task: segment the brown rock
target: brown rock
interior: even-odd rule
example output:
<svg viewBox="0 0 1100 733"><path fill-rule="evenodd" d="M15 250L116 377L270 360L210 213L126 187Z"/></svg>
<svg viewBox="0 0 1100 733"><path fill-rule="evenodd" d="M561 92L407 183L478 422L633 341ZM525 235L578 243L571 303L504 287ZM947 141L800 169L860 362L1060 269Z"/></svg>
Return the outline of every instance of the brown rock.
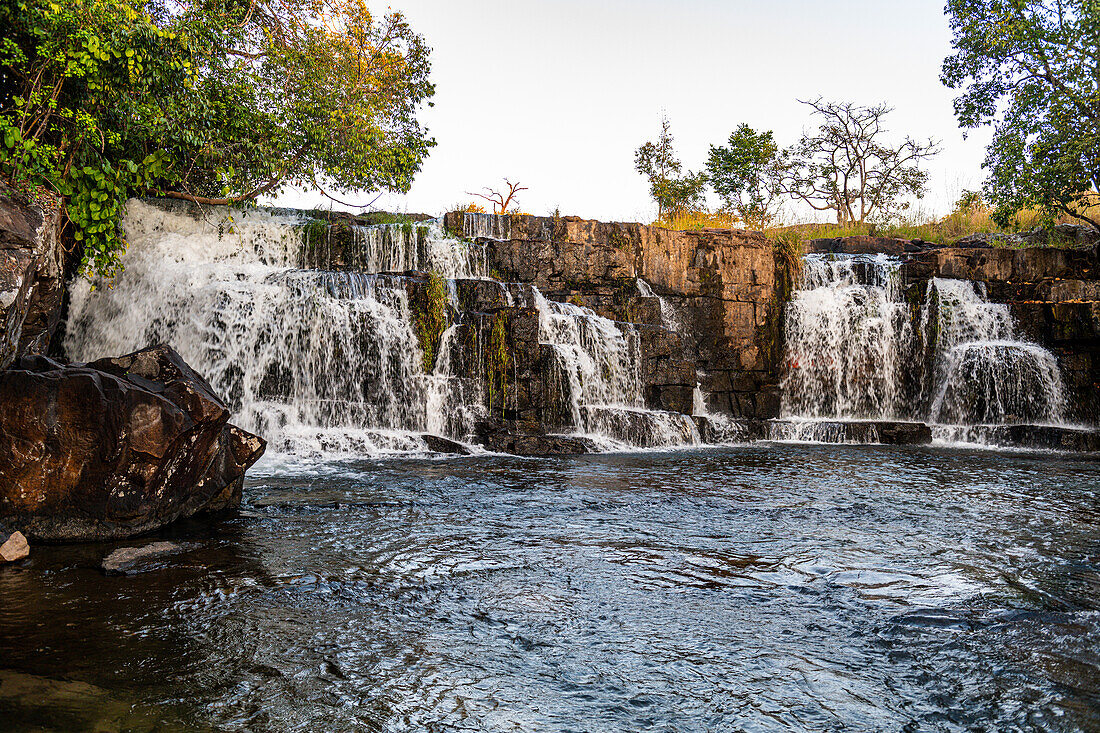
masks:
<svg viewBox="0 0 1100 733"><path fill-rule="evenodd" d="M105 557L101 564L101 568L107 575L125 574L133 572L141 565L151 560L182 552L188 548L168 541L159 541L143 546L118 548Z"/></svg>
<svg viewBox="0 0 1100 733"><path fill-rule="evenodd" d="M0 518L9 518L33 538L51 541L82 541L131 537L193 514L239 505L242 474L264 453L265 441L228 424L229 411L208 385L168 346L157 346L122 357L68 366L43 357L25 357L0 377L0 474L7 480L0 488Z"/></svg>
<svg viewBox="0 0 1100 733"><path fill-rule="evenodd" d="M0 183L0 369L5 368L21 355L44 352L58 323L63 287L62 267L63 251L59 243L60 209L55 205L51 207L23 201L12 196L10 190Z"/></svg>
<svg viewBox="0 0 1100 733"><path fill-rule="evenodd" d="M29 545L24 535L21 532L17 531L10 535L3 545L0 545L0 562L8 563L17 561L29 556L30 550Z"/></svg>

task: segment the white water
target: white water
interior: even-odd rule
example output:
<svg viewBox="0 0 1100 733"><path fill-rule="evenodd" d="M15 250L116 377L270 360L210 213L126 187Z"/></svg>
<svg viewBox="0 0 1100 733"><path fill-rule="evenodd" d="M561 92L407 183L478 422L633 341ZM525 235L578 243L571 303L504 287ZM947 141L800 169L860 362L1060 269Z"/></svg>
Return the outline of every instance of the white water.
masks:
<svg viewBox="0 0 1100 733"><path fill-rule="evenodd" d="M690 416L645 408L640 367L640 336L632 324L614 322L585 307L546 299L537 288L531 287L532 303L539 313L539 342L551 347L557 359L551 386L568 407L574 429L597 439L610 439L624 445L652 447L700 443L696 427Z"/></svg>
<svg viewBox="0 0 1100 733"><path fill-rule="evenodd" d="M782 421L771 429L778 439L835 442L843 432L833 421L901 420L930 422L939 440L996 433L979 429L983 426L1030 424L1065 426L1067 399L1057 361L1049 351L1022 338L1007 306L988 302L981 285L962 280L934 279L929 284L916 330L903 297L899 259L886 256L808 255L804 260L802 283L789 304L786 324L787 368L782 384ZM924 373L922 348L931 348L932 369Z"/></svg>
<svg viewBox="0 0 1100 733"><path fill-rule="evenodd" d="M982 285L966 281L937 278L929 283L923 320L925 329L936 348L935 389L929 412L931 423L950 425L1046 424L1062 426L1065 422L1067 402L1059 367L1053 354L1040 346L1022 339L1007 305L987 302Z"/></svg>
<svg viewBox="0 0 1100 733"><path fill-rule="evenodd" d="M656 295L649 284L643 278L636 278L636 284L637 290L642 297L651 298L656 298L658 302L662 323L665 328L674 332L683 332L683 320L678 309L661 296Z"/></svg>
<svg viewBox="0 0 1100 733"><path fill-rule="evenodd" d="M304 264L314 269L326 270L333 269L333 256L346 255L351 261L343 264L358 271L369 273L420 271L433 271L445 278L483 278L487 276L486 247L475 243L460 242L445 235L439 220L431 220L413 224L388 224L369 226L351 225L349 229L352 239L352 246L333 253L331 229L327 230L325 241L319 242L313 251L306 253Z"/></svg>
<svg viewBox="0 0 1100 733"><path fill-rule="evenodd" d="M500 240L509 239L511 231L511 217L506 215L478 213L465 213L463 221L463 236L470 238L484 238Z"/></svg>
<svg viewBox="0 0 1100 733"><path fill-rule="evenodd" d="M913 332L901 294L899 277L900 261L885 255L865 256L811 255L804 257L801 286L794 293L786 314L786 369L782 384L781 415L787 417L846 419L901 419L908 408L902 401L903 370L907 368L905 357L912 343Z"/></svg>
<svg viewBox="0 0 1100 733"><path fill-rule="evenodd" d="M469 383L450 376L446 340L433 375L425 372L403 278L366 272L339 272L296 269L301 243L300 219L257 211L234 213L231 226L225 209L213 210L207 220L133 200L124 219L129 244L124 270L110 289L93 289L85 280L74 281L66 348L72 359L87 360L126 353L153 343L169 343L231 403L236 423L267 438L272 452L301 454L374 453L423 449L419 433L436 432L460 440L469 432L480 399ZM363 232L362 240L375 267L400 267L418 263L400 258L407 241L388 235L379 237ZM458 244L453 258L438 257L448 242L436 239L429 243L435 262L452 262L452 273L476 274L468 249Z"/></svg>
<svg viewBox="0 0 1100 733"><path fill-rule="evenodd" d="M433 370L426 372L406 288L409 279L388 273L432 269L448 278L485 278L485 247L447 237L437 221L408 226L351 227L352 238L336 245L330 233L303 246L303 218L296 212L212 209L198 219L185 210L132 200L124 220L129 245L123 272L109 288L95 288L84 280L74 281L65 347L73 359L84 361L127 353L153 343L169 343L229 402L237 424L268 439L269 454L286 456L379 455L426 450L424 432L466 441L484 412L485 386L480 378L460 377L454 359L460 348L460 325L451 322L443 333ZM612 447L668 445L699 442L691 417L644 409L639 366L639 337L632 325L615 323L577 306L548 301L533 288L532 299L540 314L540 338L558 355L558 372L574 428ZM467 228L478 236L507 236L507 217L467 215ZM447 279L450 306L458 306L455 281Z"/></svg>

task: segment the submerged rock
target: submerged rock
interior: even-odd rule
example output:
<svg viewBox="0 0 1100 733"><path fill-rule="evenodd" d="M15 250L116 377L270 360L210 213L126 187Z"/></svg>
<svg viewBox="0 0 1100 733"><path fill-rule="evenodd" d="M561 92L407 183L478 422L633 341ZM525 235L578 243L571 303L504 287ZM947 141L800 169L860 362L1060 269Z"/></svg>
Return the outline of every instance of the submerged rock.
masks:
<svg viewBox="0 0 1100 733"><path fill-rule="evenodd" d="M155 346L124 356L83 364L63 364L44 357L24 357L0 377L0 473L6 480L0 487L0 515L35 539L51 541L84 541L125 538L156 529L182 517L239 505L244 472L264 453L265 441L228 423L229 411L204 380L168 346Z"/></svg>
<svg viewBox="0 0 1100 733"><path fill-rule="evenodd" d="M831 443L899 445L925 445L932 443L932 430L927 424L920 422L866 420L796 420L768 420L768 437L773 440L805 441Z"/></svg>
<svg viewBox="0 0 1100 733"><path fill-rule="evenodd" d="M30 550L29 545L24 535L20 531L15 531L0 547L0 562L8 563L17 561L25 558L29 556Z"/></svg>
<svg viewBox="0 0 1100 733"><path fill-rule="evenodd" d="M581 455L600 451L592 439L583 436L526 432L516 425L497 425L479 425L478 441L489 451L524 456L536 457L566 455Z"/></svg>
<svg viewBox="0 0 1100 733"><path fill-rule="evenodd" d="M433 452L438 453L461 455L469 455L471 452L468 447L456 441L432 434L424 434L422 437L428 449Z"/></svg>
<svg viewBox="0 0 1100 733"><path fill-rule="evenodd" d="M151 560L183 552L186 548L175 543L164 541L158 541L144 546L119 548L115 550L105 557L101 564L101 568L107 575L131 573L137 571L145 563Z"/></svg>

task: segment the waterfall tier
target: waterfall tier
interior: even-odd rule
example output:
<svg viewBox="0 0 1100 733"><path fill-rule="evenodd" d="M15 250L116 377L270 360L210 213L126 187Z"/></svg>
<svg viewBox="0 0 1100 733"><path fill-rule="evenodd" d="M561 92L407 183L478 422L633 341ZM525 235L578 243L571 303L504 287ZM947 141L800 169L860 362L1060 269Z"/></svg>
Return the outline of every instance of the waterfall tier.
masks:
<svg viewBox="0 0 1100 733"><path fill-rule="evenodd" d="M901 296L900 261L883 255L839 257L832 255L809 255L804 259L801 284L788 305L785 328L786 354L781 414L785 417L892 420L899 419L907 412L904 390L913 334L908 309Z"/></svg>
<svg viewBox="0 0 1100 733"><path fill-rule="evenodd" d="M513 419L528 428L588 436L601 445L617 447L672 445L699 442L691 417L646 409L641 374L641 339L634 325L612 321L585 307L549 300L534 286L510 286L488 278L485 239L507 237L509 217L468 214L463 225L469 240L447 235L438 220L366 226L344 220L318 221L300 212L214 209L204 211L133 200L124 219L129 246L123 272L111 287L75 280L65 347L73 359L86 360L132 351L149 343L168 342L229 401L240 425L269 439L270 452L299 455L368 454L427 450L426 433L465 443L475 440L487 420Z"/></svg>
<svg viewBox="0 0 1100 733"><path fill-rule="evenodd" d="M1065 426L1068 402L1056 358L1049 351L1021 336L1007 305L988 302L982 284L943 278L930 279L920 303L907 299L900 258L888 256L817 254L805 256L801 282L788 307L785 326L786 356L782 403L782 416L791 420L779 430L783 437L814 436L810 439L828 441L830 435L852 435L842 421L920 421L943 427L1018 425ZM1004 431L969 431L970 435L1000 435ZM939 435L962 434L957 430L941 429Z"/></svg>

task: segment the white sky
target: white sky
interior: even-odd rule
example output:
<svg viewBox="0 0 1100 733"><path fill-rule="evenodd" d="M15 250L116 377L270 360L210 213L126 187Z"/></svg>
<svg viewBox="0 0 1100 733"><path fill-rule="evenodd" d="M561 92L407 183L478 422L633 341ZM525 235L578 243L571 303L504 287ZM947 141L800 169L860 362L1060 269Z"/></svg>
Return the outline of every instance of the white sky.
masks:
<svg viewBox="0 0 1100 733"><path fill-rule="evenodd" d="M421 116L437 143L407 196L382 196L374 208L437 214L472 199L464 193L499 184L505 175L530 188L518 198L523 211L545 215L560 206L562 213L606 220L650 221L655 214L642 177L633 170L633 150L657 136L662 109L669 115L681 160L692 171L703 167L709 144L722 144L738 123L774 130L780 146L793 143L809 123L807 109L795 100L818 97L868 104L884 101L897 108L886 120L893 136L936 137L944 150L929 166L931 192L921 206L937 214L947 212L962 188L976 188L983 178L980 166L989 134L983 129L964 141L953 116L951 91L939 84L940 64L950 50L950 33L940 0L511 0L394 0L393 8L401 11L432 48L435 106ZM344 209L311 192L286 192L277 199L283 205ZM374 196L364 194L354 200L365 203Z"/></svg>

